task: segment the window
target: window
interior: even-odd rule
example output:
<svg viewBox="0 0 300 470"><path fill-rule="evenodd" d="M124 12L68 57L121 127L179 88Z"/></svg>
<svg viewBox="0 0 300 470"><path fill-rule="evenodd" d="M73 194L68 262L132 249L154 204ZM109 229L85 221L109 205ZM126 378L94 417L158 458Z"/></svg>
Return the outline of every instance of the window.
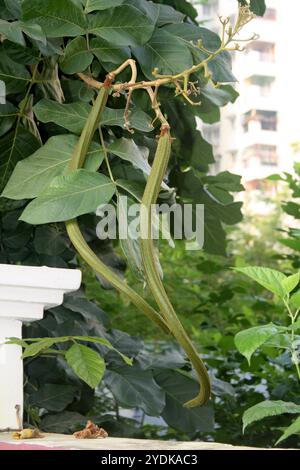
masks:
<svg viewBox="0 0 300 470"><path fill-rule="evenodd" d="M277 131L277 111L252 110L246 113L245 113L243 117L243 121L242 125L243 125L244 132L249 132L250 122L255 122L260 124L260 129L266 131Z"/></svg>
<svg viewBox="0 0 300 470"><path fill-rule="evenodd" d="M272 89L275 79L274 77L268 76L253 75L248 81L248 83L256 92L258 94L262 97L267 97L271 95L272 91Z"/></svg>
<svg viewBox="0 0 300 470"><path fill-rule="evenodd" d="M257 157L262 165L269 166L275 166L278 164L278 160L277 147L274 145L257 144L250 147L246 150L246 159L253 157Z"/></svg>
<svg viewBox="0 0 300 470"><path fill-rule="evenodd" d="M266 62L274 62L275 60L275 44L270 42L260 41L253 41L247 48L247 52L254 52L258 54L259 61Z"/></svg>
<svg viewBox="0 0 300 470"><path fill-rule="evenodd" d="M267 8L267 9L264 16L262 17L265 19L275 21L277 20L277 10L274 8Z"/></svg>
<svg viewBox="0 0 300 470"><path fill-rule="evenodd" d="M231 165L234 165L236 163L238 155L238 151L237 150L233 150L229 152L231 161Z"/></svg>
<svg viewBox="0 0 300 470"><path fill-rule="evenodd" d="M277 130L277 112L271 111L258 111L257 114L258 121L260 122L262 130L275 131Z"/></svg>

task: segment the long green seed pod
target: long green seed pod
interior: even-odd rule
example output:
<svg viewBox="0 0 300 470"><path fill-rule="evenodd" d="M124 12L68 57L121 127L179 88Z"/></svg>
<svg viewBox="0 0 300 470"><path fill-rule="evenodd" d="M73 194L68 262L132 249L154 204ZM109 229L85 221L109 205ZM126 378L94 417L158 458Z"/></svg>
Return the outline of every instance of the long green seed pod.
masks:
<svg viewBox="0 0 300 470"><path fill-rule="evenodd" d="M211 394L211 387L209 375L205 366L177 316L165 290L155 260L153 239L152 238L152 207L156 202L167 167L171 151L171 137L168 125L163 125L158 144L156 155L153 163L152 170L148 179L144 195L142 200L140 225L141 239L141 251L147 283L168 326L171 332L185 351L191 362L198 376L200 387L200 391L197 397L185 404L185 406L190 408L206 404L210 398Z"/></svg>
<svg viewBox="0 0 300 470"><path fill-rule="evenodd" d="M87 120L78 142L74 150L69 166L69 170L75 170L82 167L96 130L99 124L101 116L105 108L108 98L111 89L107 86L103 86L98 95L93 106L90 114Z"/></svg>
<svg viewBox="0 0 300 470"><path fill-rule="evenodd" d="M166 332L169 332L167 324L153 308L121 279L108 267L102 262L88 245L83 236L78 225L77 220L71 220L66 223L67 230L69 237L77 251L89 266L96 272L102 276L119 291L127 296L137 308L143 312L162 329Z"/></svg>
<svg viewBox="0 0 300 470"><path fill-rule="evenodd" d="M71 220L66 222L67 232L71 241L78 252L91 268L101 275L117 289L128 297L135 304L138 309L143 311L147 316L166 332L169 332L167 325L158 313L141 297L123 281L109 268L101 261L88 245L83 236L78 225L77 220ZM91 111L78 142L74 150L69 166L69 170L73 171L83 166L84 162L94 134L100 122L101 115L105 108L110 91L110 80L108 79L100 91Z"/></svg>

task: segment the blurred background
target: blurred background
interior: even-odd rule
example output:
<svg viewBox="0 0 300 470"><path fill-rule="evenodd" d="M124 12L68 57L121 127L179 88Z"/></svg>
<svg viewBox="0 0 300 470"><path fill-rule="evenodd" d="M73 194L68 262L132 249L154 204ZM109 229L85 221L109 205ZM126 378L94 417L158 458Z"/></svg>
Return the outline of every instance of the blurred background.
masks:
<svg viewBox="0 0 300 470"><path fill-rule="evenodd" d="M247 190L243 198L247 209L256 212L268 211L269 205L262 201L261 191L272 196L277 185L267 183L264 179L274 173L292 172L294 163L299 155L299 147L297 143L300 139L298 109L300 102L300 88L298 84L299 61L295 59L298 54L297 30L299 26L300 2L288 0L294 8L287 8L286 3L278 0L268 0L266 14L262 17L258 17L243 30L242 38L251 37L254 32L259 35L259 39L245 45L245 52L233 54L233 73L237 79L236 88L240 95L236 102L223 108L220 123L203 126L204 137L214 146L216 162L212 171L216 173L226 170L242 175L244 187L251 192L251 198ZM231 16L233 20L237 12L235 0L206 0L194 2L199 14L199 21L218 32L220 31L219 15Z"/></svg>

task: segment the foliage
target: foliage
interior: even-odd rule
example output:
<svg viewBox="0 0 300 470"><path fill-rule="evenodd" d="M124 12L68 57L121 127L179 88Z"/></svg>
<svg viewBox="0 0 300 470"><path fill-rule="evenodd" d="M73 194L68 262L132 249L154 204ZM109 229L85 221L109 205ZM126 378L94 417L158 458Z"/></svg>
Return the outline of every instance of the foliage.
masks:
<svg viewBox="0 0 300 470"><path fill-rule="evenodd" d="M196 24L196 12L189 2L183 0L92 2L75 1L61 2L24 1L24 16L19 8L11 9L11 2L0 1L1 23L0 79L5 82L8 101L0 109L1 183L5 198L0 199L1 221L1 262L66 267L84 269L84 291L66 298L63 306L50 310L42 321L24 327L24 338L95 337L106 340L123 355L132 359L132 366L126 365L118 353L98 343L91 343L89 348L105 361L105 372L96 393L65 364L65 348L72 343L57 343L54 354L25 358L26 420L50 432L70 432L80 428L88 415L114 435L192 439L207 437L223 442L265 445L278 433L276 426L262 425L249 436L241 436L240 417L243 410L254 405L265 395L277 402L286 394L289 401L296 401L297 389L283 358L272 358L271 365L255 354L249 367L234 348L233 337L240 329L255 327L258 322L278 323L281 313L279 306L271 304L259 286L252 296L245 282L226 269L236 261L229 257L221 259L216 256L228 253L227 227L232 227L242 220L241 203L235 203L231 194L242 189L239 177L226 172L216 176L208 176L209 166L214 162L213 149L203 138L197 127L197 117L208 123L218 122L221 107L237 99L229 54L225 52L210 63L211 82L200 72L196 78L201 82L201 106L191 107L168 86L160 87L159 98L163 112L167 114L175 139L163 198L166 203L204 202L208 208L205 221L205 253L187 253L181 243L174 250L164 245L162 261L166 286L183 322L204 354L213 376L214 404L191 412L182 408L182 402L191 399L197 390L197 384L181 351L153 325L148 325L123 295L117 294L103 277L96 277L75 253L60 222L54 221L46 226L30 225L19 220L30 199L38 198L52 182L65 185L68 180L66 174L73 150L91 109L96 92L76 75L83 72L98 81L131 56L138 58L138 79L150 78L153 67L161 67L161 56L164 60L163 73L172 73L204 58L197 48L198 39L206 49L215 50L221 42L216 34ZM156 143L157 128L152 107L141 91L135 90L131 102L130 126L134 134L124 127L125 94L110 97L101 121L110 169L117 184L117 195L126 194L139 201L152 165ZM93 213L80 216L80 225L87 240L103 261L120 276L124 276L126 262L137 269L125 273L129 283L151 302L139 279L141 275L133 247L101 242L96 238L95 227L99 219ZM104 149L96 136L88 152L82 175L91 183L91 172L96 179L110 177ZM259 259L264 250L254 249L246 255ZM251 2L251 7L261 14L263 2ZM119 329L146 337L146 343ZM174 46L171 52L162 40L169 40ZM130 78L126 70L120 77L123 82ZM119 14L123 28L115 27ZM86 20L89 24L88 42L86 38ZM84 211L93 210L89 200ZM49 18L53 9L56 17L54 22ZM149 57L154 64L150 68L147 61ZM37 214L36 223L43 222Z"/></svg>
<svg viewBox="0 0 300 470"><path fill-rule="evenodd" d="M236 269L260 284L274 294L280 299L287 311L287 316L290 324L286 326L273 324L263 325L242 331L235 336L235 344L241 354L245 356L250 363L251 358L255 351L263 346L272 350L273 348L278 353L285 356L286 361L289 359L296 369L298 380L300 380L299 353L300 335L296 334L300 327L299 317L300 307L300 291L298 290L300 278L300 272L287 276L281 272L269 268L257 267L246 267ZM247 426L254 422L269 416L275 416L287 413L293 413L298 414L300 411L300 406L293 403L278 401L264 401L252 407L245 412L243 418L243 429L245 430ZM278 444L293 434L299 434L299 418L292 425L285 429L283 434L277 441Z"/></svg>
<svg viewBox="0 0 300 470"><path fill-rule="evenodd" d="M101 355L92 349L78 342L85 342L99 344L118 353L127 365L132 365L132 361L128 357L121 353L107 340L103 338L84 336L64 336L66 337L36 338L26 338L26 340L15 338L8 338L5 344L16 344L24 348L22 358L35 357L43 355L51 356L60 354L66 361L68 365L78 377L82 379L86 384L95 389L99 384L105 372L105 363ZM73 343L68 348L62 349L52 348L62 343Z"/></svg>
<svg viewBox="0 0 300 470"><path fill-rule="evenodd" d="M143 0L128 2L63 2L24 1L16 9L8 2L1 2L1 55L0 78L5 82L7 102L1 106L1 168L2 212L1 255L4 262L48 265L65 267L76 266L74 253L59 222L73 217L92 213L96 208L95 201L108 202L117 190L108 178L123 179L116 192L136 196L136 187L142 192L150 166L145 159L153 160L156 130L151 124L154 116L151 106L138 91L132 96L130 122L135 134L125 127L123 118L126 108L126 96L111 96L101 119L103 139L95 138L88 151L85 167L71 174L66 173L76 143L90 112L95 93L76 74L82 71L100 81L110 71L132 55L138 59L139 79L149 78L156 67L163 73L177 73L205 59L208 54L197 48L198 41L215 52L221 44L217 35L195 24L195 11L185 2L154 3ZM120 366L118 357L110 352L104 356L98 343L91 348L76 343L66 352L61 343L56 347L54 356L35 359L26 357L26 349L45 345L28 340L29 347L25 349L29 419L50 420L49 411L90 411L92 395L64 365L64 357L78 375L91 385L96 386L96 378L91 379L86 359L100 360L104 383L122 406L139 407L149 414L160 415L166 406L166 393L156 380L156 367L144 365ZM225 253L225 239L224 224L234 224L241 219L240 204L235 204L229 192L241 190L239 179L226 173L206 180L209 163L213 162L211 148L196 127L196 115L215 122L219 116L218 107L235 99L237 95L229 84L223 88L221 101L215 104L220 92L213 84L233 81L229 54L224 50L219 57L214 57L208 70L199 70L197 78L201 80L203 104L192 113L180 96L175 98L168 87L161 87L159 98L171 122L175 123L179 113L183 121L175 130L176 141L170 166L170 180L179 182L186 167L191 168L187 178L194 181L191 192L177 183L179 204L190 198L208 203L212 207L206 224L218 234L218 240L206 238L206 251ZM120 352L133 358L141 348L140 342L128 352L116 344L115 335L123 336L113 330L104 335L109 325L103 313L81 295L72 302L70 298L62 307L50 311L44 320L27 328L26 337L33 339L49 335L48 344L64 336L105 338ZM77 387L77 394L69 394L65 409L40 411L34 418L32 395L39 404L38 392L64 383ZM99 254L104 246L95 238L96 217L92 215L80 219L84 234ZM185 397L189 398L195 380L186 376L174 375L172 380L186 384ZM134 385L145 383L136 397L124 393L125 385L134 378ZM45 383L45 374L38 373L39 364L56 363ZM116 258L107 244L101 254L110 266ZM222 189L219 197L212 196L214 184ZM120 273L125 269L119 258L115 269ZM173 191L168 190L169 204L175 199ZM171 361L168 368L178 368L177 363ZM186 130L192 133L186 146ZM152 63L150 70L147 63L150 51ZM182 358L179 366L189 370ZM171 412L166 411L163 418L168 421ZM129 78L125 70L121 78L125 81ZM92 327L88 327L87 320L92 318ZM173 43L172 50L163 44ZM211 192L203 191L206 186L211 188ZM103 358L107 366L104 374ZM47 228L39 225L48 222ZM206 160L207 149L211 155Z"/></svg>
<svg viewBox="0 0 300 470"><path fill-rule="evenodd" d="M299 162L294 163L294 174L285 173L282 175L277 174L271 175L268 179L272 182L274 182L278 185L282 185L289 190L290 198L283 198L282 209L286 217L289 224L293 223L293 225L287 229L281 231L282 235L279 239L279 242L282 246L288 248L284 254L280 255L281 259L285 259L289 261L296 270L300 267L299 260L300 245L299 240L299 225L298 221L300 218L299 205L298 201L300 196L299 188L300 166ZM298 153L297 145L295 143L295 153Z"/></svg>

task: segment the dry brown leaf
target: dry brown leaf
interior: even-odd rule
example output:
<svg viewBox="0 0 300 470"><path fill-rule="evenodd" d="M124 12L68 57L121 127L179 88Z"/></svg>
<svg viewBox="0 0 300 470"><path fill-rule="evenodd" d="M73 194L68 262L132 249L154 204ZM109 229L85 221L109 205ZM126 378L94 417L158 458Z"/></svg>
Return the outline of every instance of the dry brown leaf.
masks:
<svg viewBox="0 0 300 470"><path fill-rule="evenodd" d="M82 430L74 433L73 436L78 439L95 439L99 438L103 439L108 437L108 433L102 428L100 428L96 425L90 421L88 421L85 428Z"/></svg>

